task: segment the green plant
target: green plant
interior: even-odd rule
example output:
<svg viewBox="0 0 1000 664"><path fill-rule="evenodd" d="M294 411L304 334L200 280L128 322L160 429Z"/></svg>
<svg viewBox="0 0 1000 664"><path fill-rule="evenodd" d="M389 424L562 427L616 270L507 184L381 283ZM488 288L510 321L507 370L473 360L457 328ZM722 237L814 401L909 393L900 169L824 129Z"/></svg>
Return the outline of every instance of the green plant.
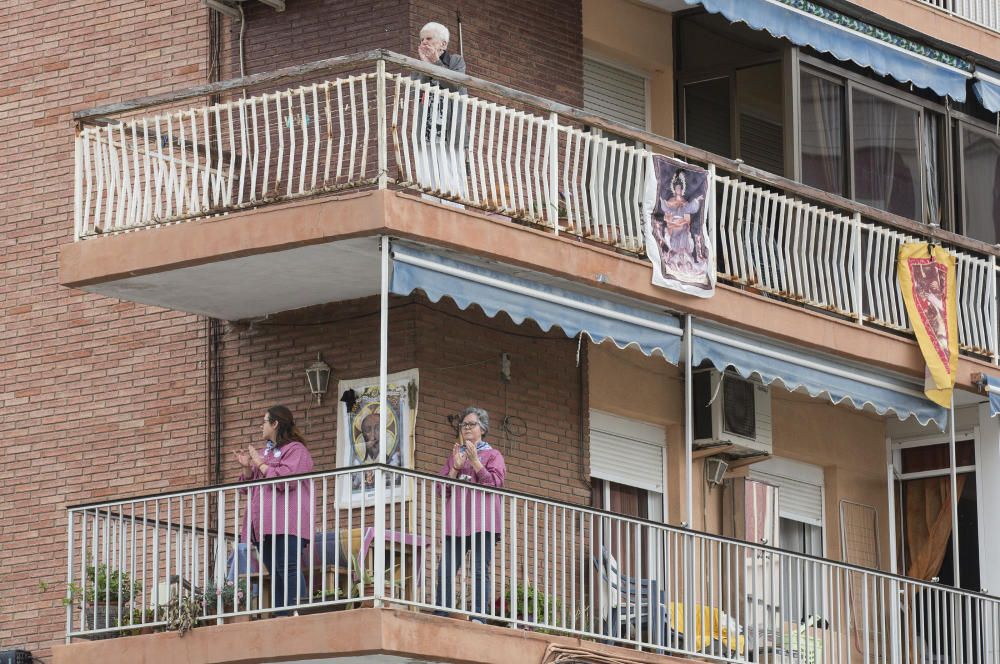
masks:
<svg viewBox="0 0 1000 664"><path fill-rule="evenodd" d="M522 584L518 583L513 597L510 586L506 588L503 600L510 615L518 619L533 621L545 620L547 615L549 624L555 624L561 617L561 602L558 598L550 597L530 584ZM501 610L501 598L496 598L495 607L498 616ZM527 614L523 613L527 607Z"/></svg>
<svg viewBox="0 0 1000 664"><path fill-rule="evenodd" d="M215 613L218 601L221 597L222 603L222 612L230 612L236 610L239 604L243 604L245 595L244 589L239 587L231 581L225 581L221 586L217 587L214 582L210 581L206 586L203 593L206 612Z"/></svg>
<svg viewBox="0 0 1000 664"><path fill-rule="evenodd" d="M133 580L129 573L109 567L104 563L97 565L91 565L87 567L85 581L82 585L76 582L71 582L68 586L68 593L62 600L63 605L76 605L85 599L88 604L128 602L142 593L142 585L140 581Z"/></svg>
<svg viewBox="0 0 1000 664"><path fill-rule="evenodd" d="M118 623L120 627L136 627L125 632L130 635L136 635L140 633L142 629L147 628L148 624L153 622L155 614L154 610L151 606L144 611L141 609L134 609L129 613L121 617Z"/></svg>
<svg viewBox="0 0 1000 664"><path fill-rule="evenodd" d="M197 593L193 594L180 594L172 596L168 602L161 607L167 630L176 631L182 636L198 625L199 618L203 615L204 603L204 595Z"/></svg>

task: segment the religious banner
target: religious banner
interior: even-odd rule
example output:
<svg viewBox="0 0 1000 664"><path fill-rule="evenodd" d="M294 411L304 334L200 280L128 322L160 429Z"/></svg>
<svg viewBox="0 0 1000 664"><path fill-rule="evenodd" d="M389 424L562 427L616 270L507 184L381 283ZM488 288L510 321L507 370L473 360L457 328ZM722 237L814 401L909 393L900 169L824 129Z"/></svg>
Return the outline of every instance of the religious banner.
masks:
<svg viewBox="0 0 1000 664"><path fill-rule="evenodd" d="M379 377L338 381L338 391L340 395L337 443L337 467L342 468L373 464L378 462L380 434L379 399ZM416 398L418 387L418 369L388 374L387 393L388 418L386 425L386 464L409 469L413 469L414 425L416 418ZM352 473L338 480L338 505L351 505L372 504L375 491L375 470L370 469ZM386 500L407 500L412 493L409 488L413 481L404 482L400 475L386 475Z"/></svg>
<svg viewBox="0 0 1000 664"><path fill-rule="evenodd" d="M955 257L939 246L931 246L926 243L908 243L901 246L898 253L898 279L909 319L927 366L925 385L925 396L943 407L950 407L953 387L956 381L958 346Z"/></svg>
<svg viewBox="0 0 1000 664"><path fill-rule="evenodd" d="M704 169L661 155L652 155L648 162L653 177L647 177L643 208L648 212L644 223L646 252L653 268L652 284L700 297L711 297L714 293L716 277L713 246L710 240L707 215L707 202L710 195L710 173Z"/></svg>

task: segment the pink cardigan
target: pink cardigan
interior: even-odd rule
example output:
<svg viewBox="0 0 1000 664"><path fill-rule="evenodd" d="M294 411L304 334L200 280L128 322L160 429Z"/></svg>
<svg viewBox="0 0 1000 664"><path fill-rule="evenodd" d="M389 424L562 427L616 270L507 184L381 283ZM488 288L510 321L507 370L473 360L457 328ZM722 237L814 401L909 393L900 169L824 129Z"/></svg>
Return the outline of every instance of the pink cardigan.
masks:
<svg viewBox="0 0 1000 664"><path fill-rule="evenodd" d="M243 541L259 541L263 535L293 535L306 540L311 539L313 530L313 479L307 479L248 487L242 491L248 496L243 522ZM267 474L262 474L256 466L247 475L246 470L240 477L240 481L270 479L311 472L314 467L312 458L306 447L301 442L291 441L279 448L259 450L263 460L268 467ZM286 512L288 521L286 529Z"/></svg>
<svg viewBox="0 0 1000 664"><path fill-rule="evenodd" d="M478 490L473 487L466 488L449 485L438 485L438 493L443 489L448 501L443 515L445 536L464 536L484 531L499 534L503 531L502 515L503 509L502 496ZM492 488L503 488L506 472L505 463L502 455L497 449L489 448L477 451L482 468L477 474L474 470L471 461L467 460L458 475L467 475L471 477L467 482L476 485ZM451 454L439 472L440 476L448 476L453 467Z"/></svg>

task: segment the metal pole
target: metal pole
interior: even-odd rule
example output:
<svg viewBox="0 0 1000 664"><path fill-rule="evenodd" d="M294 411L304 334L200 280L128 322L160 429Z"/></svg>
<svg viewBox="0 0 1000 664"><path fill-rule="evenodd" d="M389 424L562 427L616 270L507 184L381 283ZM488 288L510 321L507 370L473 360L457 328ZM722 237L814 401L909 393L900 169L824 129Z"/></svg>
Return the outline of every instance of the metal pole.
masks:
<svg viewBox="0 0 1000 664"><path fill-rule="evenodd" d="M689 313L685 317L684 340L683 344L685 356L684 362L685 442L685 506L683 526L691 527L693 523L693 488L692 484L693 472L693 403L692 370L693 345L692 332L692 317Z"/></svg>
<svg viewBox="0 0 1000 664"><path fill-rule="evenodd" d="M952 542L954 585L957 588L961 587L960 574L958 519L958 506L956 460L954 389L951 398L951 407L949 413L949 463L951 494Z"/></svg>
<svg viewBox="0 0 1000 664"><path fill-rule="evenodd" d="M386 461L387 407L388 320L388 289L390 246L388 235L380 238L381 247L380 294L380 341L379 374L379 451L378 462L383 465ZM381 606L385 591L385 487L384 470L380 465L375 472L375 520L374 582L375 606Z"/></svg>
<svg viewBox="0 0 1000 664"><path fill-rule="evenodd" d="M891 443L891 438L886 437L885 441L887 472L888 520L888 529L890 560L890 571L894 574L898 574L898 563L896 555L896 502L894 480L895 482L895 473Z"/></svg>
<svg viewBox="0 0 1000 664"><path fill-rule="evenodd" d="M377 144L378 188L384 190L387 186L388 161L387 144L387 112L385 59L380 59L376 62L377 76Z"/></svg>

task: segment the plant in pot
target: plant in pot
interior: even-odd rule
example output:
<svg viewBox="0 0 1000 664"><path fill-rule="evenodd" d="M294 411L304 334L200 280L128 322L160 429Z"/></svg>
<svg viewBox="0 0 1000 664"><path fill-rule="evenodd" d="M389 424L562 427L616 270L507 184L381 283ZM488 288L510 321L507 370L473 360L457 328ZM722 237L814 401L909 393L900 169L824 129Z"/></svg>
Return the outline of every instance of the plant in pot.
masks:
<svg viewBox="0 0 1000 664"><path fill-rule="evenodd" d="M155 618L155 614L154 609L150 607L144 611L140 608L136 608L122 617L118 624L121 627L131 628L123 630L124 635L132 635L151 634L157 630L150 623L154 622Z"/></svg>
<svg viewBox="0 0 1000 664"><path fill-rule="evenodd" d="M63 598L63 604L69 606L78 606L83 605L86 629L93 630L120 626L119 608L130 611L133 599L142 593L142 583L131 578L130 573L101 564L87 566L83 586L75 582L69 584L67 596ZM114 633L96 634L93 638L112 638Z"/></svg>
<svg viewBox="0 0 1000 664"><path fill-rule="evenodd" d="M246 609L245 594L244 589L227 580L217 587L215 583L211 581L206 585L203 594L205 604L204 609L204 615L216 615L222 613L232 613L236 611ZM221 610L218 608L221 599Z"/></svg>
<svg viewBox="0 0 1000 664"><path fill-rule="evenodd" d="M546 620L548 625L557 625L561 619L561 602L556 598L547 595L530 584L524 584L518 583L513 594L509 585L505 590L503 599L499 598L495 599L495 611L498 616L510 617L529 625L520 625L524 629L546 633L550 630L532 625Z"/></svg>
<svg viewBox="0 0 1000 664"><path fill-rule="evenodd" d="M182 593L172 596L168 602L161 607L161 613L166 623L166 629L170 631L176 631L182 636L198 625L199 620L204 613L205 597L202 593Z"/></svg>

